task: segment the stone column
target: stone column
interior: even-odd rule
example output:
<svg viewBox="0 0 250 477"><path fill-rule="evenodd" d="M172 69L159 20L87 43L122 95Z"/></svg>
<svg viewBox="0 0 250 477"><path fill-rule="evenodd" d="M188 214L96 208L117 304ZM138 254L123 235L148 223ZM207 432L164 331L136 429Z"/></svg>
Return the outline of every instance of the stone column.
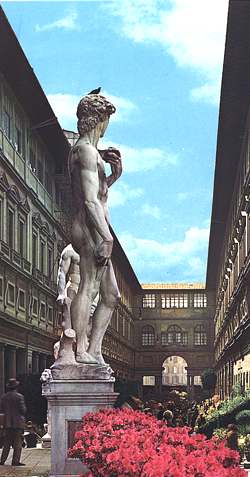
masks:
<svg viewBox="0 0 250 477"><path fill-rule="evenodd" d="M222 399L226 398L225 397L225 369L223 365L222 372Z"/></svg>
<svg viewBox="0 0 250 477"><path fill-rule="evenodd" d="M193 400L191 398L191 376L188 372L187 374L187 389L188 399L189 401Z"/></svg>
<svg viewBox="0 0 250 477"><path fill-rule="evenodd" d="M194 377L192 374L190 377L190 400L193 401L194 399Z"/></svg>
<svg viewBox="0 0 250 477"><path fill-rule="evenodd" d="M39 354L35 352L33 352L32 361L32 374L39 374Z"/></svg>
<svg viewBox="0 0 250 477"><path fill-rule="evenodd" d="M234 385L234 362L232 359L231 364L231 392L232 392Z"/></svg>
<svg viewBox="0 0 250 477"><path fill-rule="evenodd" d="M224 386L225 398L229 397L228 396L228 378L229 380L228 371L228 364L227 362L224 366L225 382Z"/></svg>
<svg viewBox="0 0 250 477"><path fill-rule="evenodd" d="M4 344L0 343L0 397L5 391L5 348Z"/></svg>
<svg viewBox="0 0 250 477"><path fill-rule="evenodd" d="M8 378L16 378L16 348L10 347L8 349Z"/></svg>

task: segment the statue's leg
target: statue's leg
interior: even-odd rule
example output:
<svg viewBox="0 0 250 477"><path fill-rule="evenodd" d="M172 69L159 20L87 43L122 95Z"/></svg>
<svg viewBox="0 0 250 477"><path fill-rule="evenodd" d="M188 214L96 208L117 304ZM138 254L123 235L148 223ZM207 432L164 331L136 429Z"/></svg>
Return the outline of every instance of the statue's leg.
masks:
<svg viewBox="0 0 250 477"><path fill-rule="evenodd" d="M97 307L93 317L92 329L88 351L89 354L100 364L105 364L105 362L101 352L102 341L107 328L111 319L112 314L120 298L120 295L111 261L110 259L108 265L109 266L105 266L102 275L100 285L100 299Z"/></svg>
<svg viewBox="0 0 250 477"><path fill-rule="evenodd" d="M88 252L90 250L81 250L80 271L81 279L78 291L71 304L70 313L71 314L72 326L76 333L76 359L78 362L89 363L95 363L96 361L86 351L88 341L87 336L87 331L89 319L96 273L96 267L93 254Z"/></svg>

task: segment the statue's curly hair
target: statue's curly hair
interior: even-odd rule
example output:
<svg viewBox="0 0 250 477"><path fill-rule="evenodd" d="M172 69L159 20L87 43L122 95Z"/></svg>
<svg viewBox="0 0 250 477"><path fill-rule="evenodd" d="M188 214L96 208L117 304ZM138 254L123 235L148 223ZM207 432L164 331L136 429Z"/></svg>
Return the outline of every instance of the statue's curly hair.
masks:
<svg viewBox="0 0 250 477"><path fill-rule="evenodd" d="M106 120L111 114L115 113L116 109L114 105L110 102L103 96L99 94L88 94L80 100L78 105L76 114L78 119L77 126L79 134L83 134L95 128L97 124Z"/></svg>

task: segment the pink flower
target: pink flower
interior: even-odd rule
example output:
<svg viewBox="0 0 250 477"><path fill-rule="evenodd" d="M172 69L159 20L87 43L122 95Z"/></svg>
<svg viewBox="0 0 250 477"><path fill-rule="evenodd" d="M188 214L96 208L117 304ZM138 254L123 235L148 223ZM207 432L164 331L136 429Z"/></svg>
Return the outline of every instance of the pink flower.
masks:
<svg viewBox="0 0 250 477"><path fill-rule="evenodd" d="M104 409L96 413L89 413L84 416L82 429L76 433L77 442L69 452L70 457L79 457L90 469L89 477L154 477L246 477L245 471L239 468L239 454L225 447L224 443L219 442L215 439L208 440L202 435L189 435L189 428L170 428L152 416L128 409L121 410L109 409Z"/></svg>

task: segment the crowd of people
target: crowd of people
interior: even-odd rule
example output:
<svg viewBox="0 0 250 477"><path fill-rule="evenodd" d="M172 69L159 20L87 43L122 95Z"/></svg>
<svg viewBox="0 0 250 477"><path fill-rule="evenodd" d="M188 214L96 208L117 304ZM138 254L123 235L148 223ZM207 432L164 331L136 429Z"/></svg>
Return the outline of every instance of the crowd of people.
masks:
<svg viewBox="0 0 250 477"><path fill-rule="evenodd" d="M139 410L147 414L154 415L157 419L165 421L169 426L175 427L179 426L180 427L184 426L189 425L187 417L188 406L187 393L175 391L169 394L169 398L161 402L152 399L145 401L142 400L137 397L131 396L123 403L121 407L128 407Z"/></svg>
<svg viewBox="0 0 250 477"><path fill-rule="evenodd" d="M205 423L208 415L221 406L221 401L219 395L215 395L209 399L199 402L194 401L190 403L185 392L172 391L169 395L169 398L161 402L154 400L143 401L137 397L131 396L125 401L121 407L128 407L139 410L147 414L153 415L158 419L164 421L170 427L179 427L188 426L190 429L190 433L197 433L201 432L202 427ZM228 447L235 450L238 450L238 436L237 427L234 423L230 423L227 427L225 437Z"/></svg>

